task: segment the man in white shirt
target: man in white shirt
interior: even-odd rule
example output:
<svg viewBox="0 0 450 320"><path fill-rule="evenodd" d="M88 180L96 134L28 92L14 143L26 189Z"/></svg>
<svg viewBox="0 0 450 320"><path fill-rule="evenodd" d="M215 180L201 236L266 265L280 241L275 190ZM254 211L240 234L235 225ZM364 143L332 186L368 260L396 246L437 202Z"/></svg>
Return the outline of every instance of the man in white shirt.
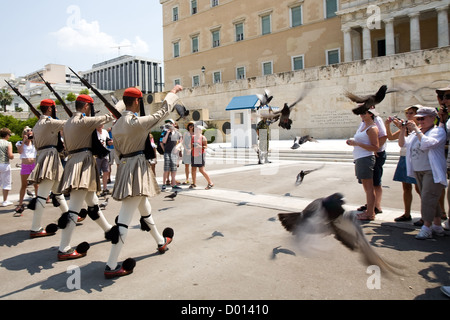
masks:
<svg viewBox="0 0 450 320"><path fill-rule="evenodd" d="M110 177L109 155L103 158L97 157L96 161L99 173L102 174L102 178L103 186L102 192L99 196L106 196L110 193L107 187L108 181ZM105 148L110 145L112 145L112 139L110 139L107 130L104 129L104 125L100 125L102 126L97 127L97 135L99 140Z"/></svg>

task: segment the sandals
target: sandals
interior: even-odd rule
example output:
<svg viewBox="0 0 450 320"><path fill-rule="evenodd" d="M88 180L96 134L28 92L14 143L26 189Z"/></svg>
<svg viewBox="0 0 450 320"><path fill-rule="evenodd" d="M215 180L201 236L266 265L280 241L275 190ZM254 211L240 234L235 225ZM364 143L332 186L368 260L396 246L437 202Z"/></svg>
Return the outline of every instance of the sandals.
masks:
<svg viewBox="0 0 450 320"><path fill-rule="evenodd" d="M374 215L370 215L366 212L368 211L365 211L356 215L356 219L360 221L371 221L375 220L375 216Z"/></svg>
<svg viewBox="0 0 450 320"><path fill-rule="evenodd" d="M214 186L214 184L208 184L206 188L204 189L207 190L212 189Z"/></svg>
<svg viewBox="0 0 450 320"><path fill-rule="evenodd" d="M197 187L195 184L191 184L189 187L189 189L193 189Z"/></svg>
<svg viewBox="0 0 450 320"><path fill-rule="evenodd" d="M395 222L404 222L411 221L412 219L410 215L408 216L406 216L405 214L401 216L394 219Z"/></svg>
<svg viewBox="0 0 450 320"><path fill-rule="evenodd" d="M19 205L16 207L14 216L20 217L21 215L22 217L22 213L25 209L23 204Z"/></svg>
<svg viewBox="0 0 450 320"><path fill-rule="evenodd" d="M363 205L361 207L357 208L357 211L363 211L367 210L367 204ZM375 214L379 214L383 213L383 211L375 207Z"/></svg>

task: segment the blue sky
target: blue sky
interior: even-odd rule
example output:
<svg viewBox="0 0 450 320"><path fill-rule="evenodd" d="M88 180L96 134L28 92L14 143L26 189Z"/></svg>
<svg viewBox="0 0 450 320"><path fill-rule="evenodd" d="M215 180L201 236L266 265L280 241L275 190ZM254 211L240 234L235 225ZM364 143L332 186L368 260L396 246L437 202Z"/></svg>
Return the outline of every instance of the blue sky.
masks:
<svg viewBox="0 0 450 320"><path fill-rule="evenodd" d="M2 11L0 18L1 41L0 58L0 73L13 73L17 76L22 76L39 69L50 63L67 65L78 71L84 71L90 69L93 64L117 57L119 52L116 46L122 46L120 54L136 55L163 61L162 7L158 0L129 0L125 1L113 0L66 0L12 1L0 0Z"/></svg>

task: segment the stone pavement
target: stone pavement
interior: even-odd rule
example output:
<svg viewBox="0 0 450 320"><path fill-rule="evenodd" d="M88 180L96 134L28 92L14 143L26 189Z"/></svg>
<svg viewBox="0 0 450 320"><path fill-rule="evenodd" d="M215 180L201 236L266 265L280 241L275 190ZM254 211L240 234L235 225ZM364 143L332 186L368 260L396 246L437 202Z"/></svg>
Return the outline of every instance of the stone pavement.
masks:
<svg viewBox="0 0 450 320"><path fill-rule="evenodd" d="M0 208L0 299L11 300L31 299L54 300L66 299L113 300L117 299L174 300L249 300L398 299L446 299L439 290L440 286L449 284L450 236L424 241L413 239L418 229L410 223L396 223L392 220L403 213L401 184L391 180L396 165L386 164L383 182L383 211L374 222L363 224L364 232L379 254L387 260L403 265L402 275L381 275L379 290L367 283L371 275L361 261L358 253L350 251L331 238L326 239L330 249L312 256L303 256L290 235L281 226L277 219L278 212L300 211L314 199L340 191L346 198L346 209L352 210L364 203L365 196L361 186L355 181L353 164L345 162L325 163L321 162L271 159L272 164L256 165L256 156L249 155L246 159L223 159L212 157L207 159L207 170L216 185L212 190L204 190L207 181L198 173L198 189L190 190L184 185L174 201L164 198L171 193L170 189L151 200L154 219L161 232L167 225L174 228L176 237L165 255L157 254L155 242L149 234L139 231L139 213L135 213L120 260L132 257L138 261L134 273L124 278L104 280L103 271L111 247L96 224L88 218L75 229L72 246L87 240L92 246L85 258L58 263L56 255L61 233L51 237L32 240L28 238L32 212L27 209L21 218L13 217L12 211L14 207ZM112 224L120 208L120 203L111 199L104 213ZM300 170L316 168L325 164L323 168L305 177L304 183L295 188L295 177ZM60 215L59 209L49 207L44 216L44 224L55 221ZM10 199L14 201L19 187L19 173L16 169L13 173L13 189ZM420 218L418 195L413 195L414 220ZM321 140L319 144L304 146L308 148L343 145ZM161 159L157 165L157 179L161 183L163 164ZM181 164L177 178L184 182L184 168Z"/></svg>

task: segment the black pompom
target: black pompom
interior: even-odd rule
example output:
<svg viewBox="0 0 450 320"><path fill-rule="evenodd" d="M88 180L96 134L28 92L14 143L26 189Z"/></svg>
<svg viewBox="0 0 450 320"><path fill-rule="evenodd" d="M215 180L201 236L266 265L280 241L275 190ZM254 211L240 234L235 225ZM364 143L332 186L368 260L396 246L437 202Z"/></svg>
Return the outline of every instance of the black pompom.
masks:
<svg viewBox="0 0 450 320"><path fill-rule="evenodd" d="M60 229L65 229L68 223L70 218L70 213L68 212L64 212L58 220L57 225Z"/></svg>
<svg viewBox="0 0 450 320"><path fill-rule="evenodd" d="M56 233L58 229L58 226L56 224L52 223L52 224L47 225L45 229L46 233Z"/></svg>
<svg viewBox="0 0 450 320"><path fill-rule="evenodd" d="M136 265L136 261L130 257L123 262L122 266L125 271L133 271Z"/></svg>
<svg viewBox="0 0 450 320"><path fill-rule="evenodd" d="M86 253L89 249L90 247L89 243L85 242L80 243L77 247L76 250L76 251L81 254L82 254Z"/></svg>
<svg viewBox="0 0 450 320"><path fill-rule="evenodd" d="M88 212L87 210L83 208L79 213L79 217L85 219L88 213Z"/></svg>
<svg viewBox="0 0 450 320"><path fill-rule="evenodd" d="M166 228L165 230L164 228L163 234L162 232L163 237L172 238L174 237L174 230L171 228Z"/></svg>

